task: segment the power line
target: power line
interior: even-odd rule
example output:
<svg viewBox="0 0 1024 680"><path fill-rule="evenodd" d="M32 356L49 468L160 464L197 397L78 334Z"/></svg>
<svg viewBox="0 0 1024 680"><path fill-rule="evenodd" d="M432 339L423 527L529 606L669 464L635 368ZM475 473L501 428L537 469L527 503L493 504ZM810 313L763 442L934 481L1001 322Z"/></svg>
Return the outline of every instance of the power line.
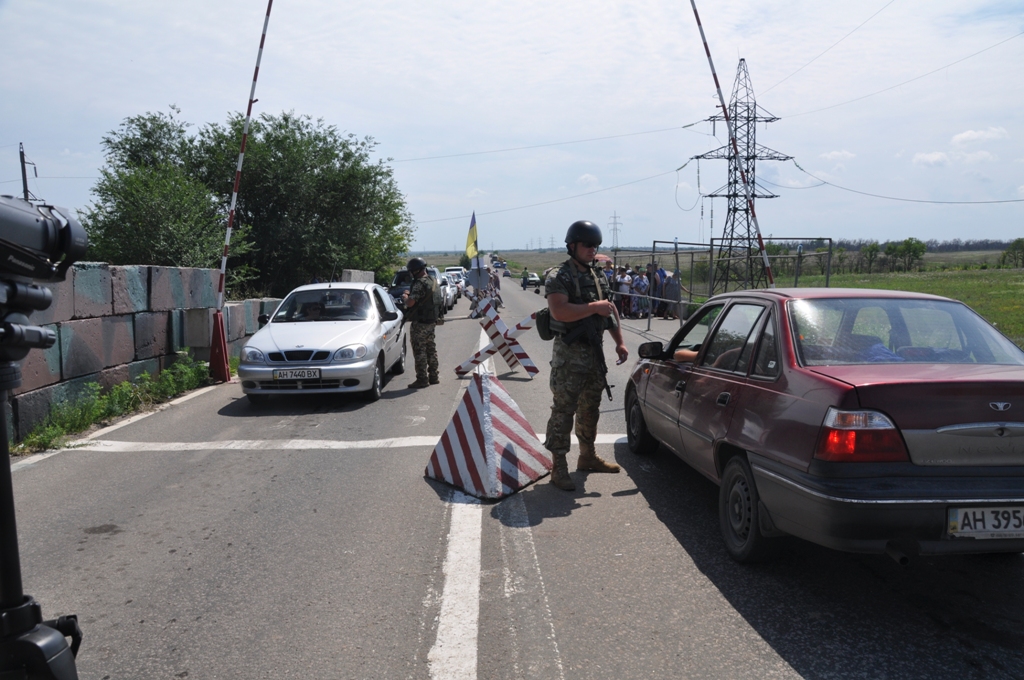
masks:
<svg viewBox="0 0 1024 680"><path fill-rule="evenodd" d="M527 205L487 212L481 212L480 216L497 214L515 211L564 201L608 191L657 178L673 173L676 170L670 170L655 175L613 186L584 193ZM424 224L465 219L470 216L461 215L453 217L420 221L416 221L417 224Z"/></svg>
<svg viewBox="0 0 1024 680"><path fill-rule="evenodd" d="M762 96L784 82L801 71L822 56L842 42L851 35L892 4L895 0L889 2L844 36L839 40L805 64L795 71L762 92Z"/></svg>
<svg viewBox="0 0 1024 680"><path fill-rule="evenodd" d="M541 148L598 141L657 133L690 128L704 121L703 119L686 125L647 131L568 141L491 150L432 156L393 160L392 163L397 163L441 159L498 153Z"/></svg>
<svg viewBox="0 0 1024 680"><path fill-rule="evenodd" d="M1013 199L978 201L941 201L888 196L870 193L841 186L822 179L805 170L793 159L793 163L798 169L821 183L816 186L828 185L835 188L854 193L875 198L905 202L932 204L955 205L986 204L1024 203L1024 199ZM802 187L805 188L817 188L815 187ZM776 184L773 186L781 186Z"/></svg>
<svg viewBox="0 0 1024 680"><path fill-rule="evenodd" d="M869 94L822 108L795 114L789 114L781 117L794 117L806 115L828 110L859 101L900 87L915 81L919 80L979 55L1014 39L1024 35L1024 30L1014 35L988 47L919 76L910 79L897 84Z"/></svg>

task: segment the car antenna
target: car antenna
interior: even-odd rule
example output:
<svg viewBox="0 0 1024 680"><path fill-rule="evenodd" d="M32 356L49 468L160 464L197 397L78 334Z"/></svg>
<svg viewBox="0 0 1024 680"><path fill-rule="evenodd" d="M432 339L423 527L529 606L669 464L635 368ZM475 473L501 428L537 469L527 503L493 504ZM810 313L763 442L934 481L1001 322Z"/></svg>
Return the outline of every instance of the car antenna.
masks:
<svg viewBox="0 0 1024 680"><path fill-rule="evenodd" d="M329 281L328 282L328 288L331 288L331 284L333 283L334 276L336 269L337 265L337 261L336 261L333 266Z"/></svg>

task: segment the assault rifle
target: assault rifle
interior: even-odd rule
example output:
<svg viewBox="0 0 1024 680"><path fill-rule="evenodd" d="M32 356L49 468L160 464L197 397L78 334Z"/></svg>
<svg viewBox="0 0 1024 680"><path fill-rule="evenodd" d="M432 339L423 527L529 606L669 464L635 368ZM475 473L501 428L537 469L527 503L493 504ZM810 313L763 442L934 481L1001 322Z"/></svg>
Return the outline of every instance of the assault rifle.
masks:
<svg viewBox="0 0 1024 680"><path fill-rule="evenodd" d="M611 388L607 381L608 370L604 355L601 335L604 331L596 329L596 322L602 318L596 314L583 319L580 324L562 336L562 340L568 345L584 339L580 336L586 335L585 341L595 349L605 389L611 402L613 400Z"/></svg>

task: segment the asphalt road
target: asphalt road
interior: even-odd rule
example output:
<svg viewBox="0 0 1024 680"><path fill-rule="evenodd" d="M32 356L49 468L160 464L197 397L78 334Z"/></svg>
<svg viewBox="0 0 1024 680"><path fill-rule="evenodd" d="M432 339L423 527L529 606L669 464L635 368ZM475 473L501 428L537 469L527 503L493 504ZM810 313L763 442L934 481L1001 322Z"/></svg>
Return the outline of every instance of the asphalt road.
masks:
<svg viewBox="0 0 1024 680"><path fill-rule="evenodd" d="M603 403L599 453L623 465L621 475L574 474L578 491L566 494L543 481L499 503L479 503L423 476L426 461L466 387L452 370L479 347L480 329L463 299L438 331L442 384L419 392L406 389L411 374L391 377L379 402L367 405L355 397L279 399L260 409L249 406L237 384L219 385L146 417L102 433L86 447L15 465L14 478L25 589L42 604L45 617L77 612L86 637L77 664L81 678L767 678L1024 678L1024 559L1020 555L919 559L904 569L887 557L844 554L792 540L773 563L750 568L730 561L718 538L717 488L664 450L644 459L632 456L625 447L621 394L639 342L670 337L677 324L656 320L648 337L640 320L626 334L632 360L611 371L615 401ZM550 347L531 332L520 340L542 372L533 382L496 359L496 373L542 438L551 402L546 382ZM544 299L505 280L505 321L514 323L541 306Z"/></svg>

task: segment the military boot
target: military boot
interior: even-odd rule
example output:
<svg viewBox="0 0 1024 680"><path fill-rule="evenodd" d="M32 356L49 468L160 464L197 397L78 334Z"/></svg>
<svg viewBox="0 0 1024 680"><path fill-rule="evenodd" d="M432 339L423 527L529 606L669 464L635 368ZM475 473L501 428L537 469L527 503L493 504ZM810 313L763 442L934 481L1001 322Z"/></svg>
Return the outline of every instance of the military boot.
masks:
<svg viewBox="0 0 1024 680"><path fill-rule="evenodd" d="M419 378L415 381L407 385L407 388L412 389L426 388L430 385L429 381L424 378Z"/></svg>
<svg viewBox="0 0 1024 680"><path fill-rule="evenodd" d="M598 456L592 446L581 445L579 457L577 463L577 470L604 473L618 473L621 467L616 464L607 462Z"/></svg>
<svg viewBox="0 0 1024 680"><path fill-rule="evenodd" d="M429 385L436 385L440 383L439 376L435 374L435 375L430 376L428 380Z"/></svg>
<svg viewBox="0 0 1024 680"><path fill-rule="evenodd" d="M565 453L553 453L554 463L550 479L550 483L560 489L568 491L572 491L577 488L569 475Z"/></svg>

